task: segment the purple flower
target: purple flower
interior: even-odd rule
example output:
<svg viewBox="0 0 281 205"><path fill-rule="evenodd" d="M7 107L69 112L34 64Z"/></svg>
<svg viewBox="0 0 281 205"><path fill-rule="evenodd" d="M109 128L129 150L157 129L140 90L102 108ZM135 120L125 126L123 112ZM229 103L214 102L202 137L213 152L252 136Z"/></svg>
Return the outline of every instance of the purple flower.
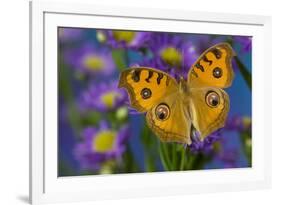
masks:
<svg viewBox="0 0 281 205"><path fill-rule="evenodd" d="M195 35L197 36L195 40L194 41L198 50L199 54L201 54L208 49L213 46L220 43L226 42L230 39L229 38L228 36L220 35L208 35L202 34L204 35Z"/></svg>
<svg viewBox="0 0 281 205"><path fill-rule="evenodd" d="M232 149L229 149L225 150L221 152L216 156L218 160L222 161L225 168L236 168L238 165L239 154L238 150Z"/></svg>
<svg viewBox="0 0 281 205"><path fill-rule="evenodd" d="M91 44L93 43L86 43L80 47L72 50L67 51L65 54L65 61L75 69L83 73L94 74L101 74L105 76L111 75L115 70L115 65L112 56L111 51L107 49L103 48L96 48Z"/></svg>
<svg viewBox="0 0 281 205"><path fill-rule="evenodd" d="M110 160L119 160L122 155L126 149L125 144L129 136L129 130L127 125L125 125L118 130L112 129L114 128L109 127L108 123L104 121L101 121L99 127L89 127L84 129L82 133L82 138L83 138L82 142L78 143L74 150L75 159L79 161L82 170L96 170L100 169L103 164L104 163Z"/></svg>
<svg viewBox="0 0 281 205"><path fill-rule="evenodd" d="M192 132L192 143L190 146L191 151L194 153L202 152L206 154L210 153L212 151L214 142L218 141L220 139L221 135L220 131L219 130L215 132L206 137L203 141L200 141L199 137L199 133L196 131Z"/></svg>
<svg viewBox="0 0 281 205"><path fill-rule="evenodd" d="M235 116L228 118L226 122L225 128L229 130L244 131L250 130L251 128L251 118L247 117Z"/></svg>
<svg viewBox="0 0 281 205"><path fill-rule="evenodd" d="M62 42L67 42L80 40L83 35L84 31L83 29L77 28L64 28L60 27L62 28L58 28L58 37L61 43Z"/></svg>
<svg viewBox="0 0 281 205"><path fill-rule="evenodd" d="M114 82L105 83L107 82L102 82L98 84L92 83L87 90L82 93L81 99L79 103L80 103L80 107L82 111L86 111L90 109L91 109L103 112L114 110L124 105L127 100L127 96L126 92L122 89L120 89L116 86L118 85L117 81L112 81Z"/></svg>
<svg viewBox="0 0 281 205"><path fill-rule="evenodd" d="M242 47L242 51L245 52L250 52L252 48L252 37L250 36L236 36L232 38L235 40L233 41L237 41Z"/></svg>
<svg viewBox="0 0 281 205"><path fill-rule="evenodd" d="M109 45L114 48L129 48L136 49L147 46L147 41L148 41L151 34L150 32L145 32L129 31L109 30L98 30L97 33L97 38L101 43L105 43Z"/></svg>
<svg viewBox="0 0 281 205"><path fill-rule="evenodd" d="M194 63L198 56L195 47L191 41L187 41L183 36L179 34L159 33L155 33L152 37L150 42L150 46L154 57L148 60L144 61L142 66L149 66L157 68L167 72L178 79L181 77L187 78L186 77L190 67Z"/></svg>

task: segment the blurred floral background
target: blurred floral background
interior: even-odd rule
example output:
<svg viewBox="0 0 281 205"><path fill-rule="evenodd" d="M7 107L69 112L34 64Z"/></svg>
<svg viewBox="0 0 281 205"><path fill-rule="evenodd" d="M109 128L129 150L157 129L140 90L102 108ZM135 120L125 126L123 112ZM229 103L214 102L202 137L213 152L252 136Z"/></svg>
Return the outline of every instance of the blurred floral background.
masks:
<svg viewBox="0 0 281 205"><path fill-rule="evenodd" d="M100 174L131 173L163 171L235 168L250 167L252 150L251 133L251 37L245 36L231 36L217 35L127 31L72 28L65 28L59 27L58 32L59 97L58 164L58 176L70 176ZM122 89L117 88L119 73L131 66L143 66L156 68L169 73L177 79L182 76L186 79L188 70L204 50L220 42L227 42L231 44L237 55L233 60L233 65L235 76L232 86L226 90L230 97L230 110L225 127L213 133L202 142L194 138L191 146L174 143L162 143L147 127L144 114L140 114L130 108L127 93Z"/></svg>

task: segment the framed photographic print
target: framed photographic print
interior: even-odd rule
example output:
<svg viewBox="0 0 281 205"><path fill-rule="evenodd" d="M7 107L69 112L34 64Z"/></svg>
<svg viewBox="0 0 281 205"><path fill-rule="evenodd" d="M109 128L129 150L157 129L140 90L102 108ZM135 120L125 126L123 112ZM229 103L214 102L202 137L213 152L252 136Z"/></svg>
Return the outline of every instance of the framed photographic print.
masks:
<svg viewBox="0 0 281 205"><path fill-rule="evenodd" d="M264 108L271 99L271 53L270 17L246 15L149 9L123 8L80 4L33 2L30 5L31 26L30 37L31 46L30 57L31 125L30 132L30 199L33 204L90 200L197 193L265 188L270 186L270 145L271 141L270 110Z"/></svg>

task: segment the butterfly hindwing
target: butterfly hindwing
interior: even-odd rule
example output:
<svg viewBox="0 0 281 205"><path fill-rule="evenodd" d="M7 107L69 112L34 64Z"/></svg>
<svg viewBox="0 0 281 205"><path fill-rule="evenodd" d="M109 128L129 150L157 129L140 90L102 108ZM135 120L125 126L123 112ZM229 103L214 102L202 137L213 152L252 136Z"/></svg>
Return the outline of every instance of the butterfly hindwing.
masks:
<svg viewBox="0 0 281 205"><path fill-rule="evenodd" d="M162 99L167 96L177 91L178 85L175 79L168 75L168 74L156 69L143 67L133 67L122 72L120 76L119 83L119 87L125 87L130 97L130 103L133 108L140 112L145 112L149 110Z"/></svg>
<svg viewBox="0 0 281 205"><path fill-rule="evenodd" d="M146 117L147 123L151 130L159 137L161 141L168 142L176 142L186 144L191 144L190 134L191 126L191 121L187 112L187 106L183 102L178 92L163 99L156 105L152 109L147 112ZM161 118L158 112L162 110L166 108L166 117Z"/></svg>
<svg viewBox="0 0 281 205"><path fill-rule="evenodd" d="M228 43L219 43L206 50L198 59L192 66L188 74L187 78L189 86L193 88L198 87L205 87L210 86L224 88L229 87L232 83L234 76L232 67L231 60L234 55L234 52L231 47Z"/></svg>
<svg viewBox="0 0 281 205"><path fill-rule="evenodd" d="M211 87L205 88L196 88L190 90L190 94L191 98L189 108L190 106L191 119L193 125L200 135L200 139L203 140L207 136L216 130L224 126L225 121L228 113L230 104L228 94L223 90L219 88Z"/></svg>

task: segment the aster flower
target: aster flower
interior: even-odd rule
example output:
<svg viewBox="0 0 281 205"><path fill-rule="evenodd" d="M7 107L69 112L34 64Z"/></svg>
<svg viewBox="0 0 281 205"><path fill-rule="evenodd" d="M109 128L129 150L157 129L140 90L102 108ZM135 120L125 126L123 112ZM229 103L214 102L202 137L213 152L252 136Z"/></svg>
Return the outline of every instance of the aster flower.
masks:
<svg viewBox="0 0 281 205"><path fill-rule="evenodd" d="M151 34L150 32L127 31L112 30L98 30L97 33L97 40L102 43L105 43L109 45L114 48L129 48L136 49L147 46L146 44Z"/></svg>
<svg viewBox="0 0 281 205"><path fill-rule="evenodd" d="M58 28L58 37L60 41L64 43L65 42L76 41L81 39L84 33L84 30L79 28L71 28L62 27Z"/></svg>
<svg viewBox="0 0 281 205"><path fill-rule="evenodd" d="M220 35L204 35L206 34L200 35L196 34L196 37L194 37L188 38L196 44L196 48L198 49L199 54L203 53L205 51L209 48L219 43L226 42L228 42L230 40L228 36Z"/></svg>
<svg viewBox="0 0 281 205"><path fill-rule="evenodd" d="M65 61L75 69L83 73L94 74L101 74L105 76L111 75L115 70L115 65L112 56L111 51L107 49L103 48L97 48L92 45L92 43L86 43L80 47L66 52L65 55Z"/></svg>
<svg viewBox="0 0 281 205"><path fill-rule="evenodd" d="M65 103L62 99L61 97L59 100L59 110L58 119L60 123L63 123L67 122L68 118L68 112L67 107Z"/></svg>
<svg viewBox="0 0 281 205"><path fill-rule="evenodd" d="M234 36L233 39L240 44L242 48L242 52L250 52L252 48L252 37L250 36Z"/></svg>
<svg viewBox="0 0 281 205"><path fill-rule="evenodd" d="M125 144L129 136L129 130L127 125L125 125L118 130L113 129L109 126L107 122L102 121L98 127L88 127L83 130L82 135L83 141L77 144L74 150L74 154L76 159L80 163L81 169L86 170L99 170L103 164L111 160L119 160L125 150Z"/></svg>
<svg viewBox="0 0 281 205"><path fill-rule="evenodd" d="M223 162L224 168L234 168L238 166L238 162L239 156L240 156L238 151L234 149L227 149L229 150L225 150L221 152L216 156L218 160Z"/></svg>
<svg viewBox="0 0 281 205"><path fill-rule="evenodd" d="M198 56L195 47L191 41L187 41L183 36L164 33L157 33L151 37L150 46L153 54L153 58L148 60L143 63L144 66L149 66L157 68L169 73L177 79L181 76L186 78L189 69L193 63L194 63Z"/></svg>
<svg viewBox="0 0 281 205"><path fill-rule="evenodd" d="M192 144L190 146L191 151L194 153L202 152L206 154L210 153L212 150L213 144L220 139L221 135L220 131L219 130L215 132L206 137L203 141L200 141L199 137L199 133L196 131L193 132L192 137Z"/></svg>
<svg viewBox="0 0 281 205"><path fill-rule="evenodd" d="M250 130L251 128L251 118L244 116L245 117L238 116L234 116L229 118L228 119L226 122L225 128L229 130L244 131Z"/></svg>
<svg viewBox="0 0 281 205"><path fill-rule="evenodd" d="M108 83L104 82L98 83L100 84L92 83L89 87L89 88L82 93L81 99L79 103L82 111L91 109L103 112L114 110L124 105L127 100L127 96L125 91L121 89L119 89L117 85L118 85L117 81L115 81Z"/></svg>

